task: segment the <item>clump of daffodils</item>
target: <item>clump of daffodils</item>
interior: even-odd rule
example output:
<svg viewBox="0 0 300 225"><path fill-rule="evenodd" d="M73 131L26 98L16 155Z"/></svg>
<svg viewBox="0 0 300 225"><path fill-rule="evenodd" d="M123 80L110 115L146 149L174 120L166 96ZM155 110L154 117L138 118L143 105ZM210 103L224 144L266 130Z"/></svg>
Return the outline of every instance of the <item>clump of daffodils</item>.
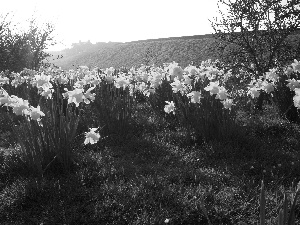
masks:
<svg viewBox="0 0 300 225"><path fill-rule="evenodd" d="M206 87L203 89L210 92L210 95L216 95L215 99L219 99L223 105L225 109L232 109L230 108L234 105L233 103L233 99L228 99L229 95L227 91L224 86L219 86L219 81L214 81L216 82L210 82L210 84Z"/></svg>
<svg viewBox="0 0 300 225"><path fill-rule="evenodd" d="M253 80L249 85L249 89L248 93L252 98L259 97L260 93L260 91L264 91L267 93L271 93L274 91L274 87L276 83L278 80L279 76L276 69L270 69L264 76L257 80ZM287 85L286 85L290 90L295 92L295 96L293 98L294 106L300 109L300 80L297 80L293 78L294 79L287 79ZM286 69L285 74L289 76L290 75L295 72L296 73L300 73L300 62L295 59L293 63Z"/></svg>
<svg viewBox="0 0 300 225"><path fill-rule="evenodd" d="M278 79L278 74L277 76L276 70L273 69L269 71L271 72L267 72L266 75L263 76L256 80L252 80L248 88L248 93L252 98L256 98L260 96L260 92L263 91L269 94L273 92L274 90L275 83Z"/></svg>
<svg viewBox="0 0 300 225"><path fill-rule="evenodd" d="M15 95L9 96L7 92L2 88L0 98L0 105L6 106L7 107L11 107L13 111L16 115L25 115L29 117L29 121L30 119L33 120L40 121L40 117L46 115L40 110L40 106L37 106L36 108L32 106L30 106L28 100L23 100L23 99L16 96Z"/></svg>

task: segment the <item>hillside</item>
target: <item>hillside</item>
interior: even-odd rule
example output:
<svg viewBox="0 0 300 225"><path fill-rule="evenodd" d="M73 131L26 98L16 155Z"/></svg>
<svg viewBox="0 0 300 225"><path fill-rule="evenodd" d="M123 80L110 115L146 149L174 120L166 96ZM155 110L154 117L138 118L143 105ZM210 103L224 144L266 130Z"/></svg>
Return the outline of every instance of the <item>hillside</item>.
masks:
<svg viewBox="0 0 300 225"><path fill-rule="evenodd" d="M124 66L128 67L137 66L141 64L153 64L160 65L163 63L175 61L181 65L186 66L192 62L198 63L209 58L212 58L210 47L214 41L210 35L198 35L196 36L192 36L176 38L165 38L123 43L114 42L106 43L95 43L97 44L85 43L77 44L70 49L66 49L59 52L49 52L54 56L48 59L52 63L64 69L74 68L74 66L85 65L91 67L107 68L112 66L116 68ZM57 57L61 55L64 57Z"/></svg>
<svg viewBox="0 0 300 225"><path fill-rule="evenodd" d="M53 56L49 58L49 62L64 69L76 68L78 66L85 65L91 68L95 67L104 68L112 67L119 68L124 66L129 68L133 66L139 66L142 64L152 65L153 64L159 66L165 63L177 61L183 68L193 62L197 65L204 60L218 58L214 51L216 42L212 35L208 34L209 35L200 35L180 37L153 39L129 42L125 43L117 42L108 42L110 43L101 42L94 44L87 42L74 43L72 48L57 52L50 52ZM291 46L285 50L287 51L293 51L300 47L299 43L300 37L300 31L294 34L289 36L287 42Z"/></svg>

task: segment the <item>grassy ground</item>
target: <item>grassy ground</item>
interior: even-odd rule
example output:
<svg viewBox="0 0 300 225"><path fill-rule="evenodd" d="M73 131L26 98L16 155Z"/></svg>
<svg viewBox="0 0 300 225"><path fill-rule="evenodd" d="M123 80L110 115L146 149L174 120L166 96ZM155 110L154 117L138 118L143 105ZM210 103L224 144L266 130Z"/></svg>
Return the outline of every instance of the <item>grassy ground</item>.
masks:
<svg viewBox="0 0 300 225"><path fill-rule="evenodd" d="M3 162L0 171L0 224L192 224L208 224L207 216L212 224L237 224L243 220L247 224L259 224L259 201L260 181L264 178L267 191L266 209L268 224L275 224L282 201L284 191L294 192L300 176L300 166L299 143L300 127L280 119L272 107L265 108L264 112L253 116L241 113L240 120L247 130L247 135L240 141L215 142L198 144L186 142L184 131L167 126L166 121L155 116L146 107L139 107L136 131L117 142L112 138L101 142L97 146L81 147L76 150L78 162L70 174L61 174L49 173L39 182L31 176L17 159L18 152L8 148L2 149L0 157ZM300 220L300 207L296 207L296 221Z"/></svg>

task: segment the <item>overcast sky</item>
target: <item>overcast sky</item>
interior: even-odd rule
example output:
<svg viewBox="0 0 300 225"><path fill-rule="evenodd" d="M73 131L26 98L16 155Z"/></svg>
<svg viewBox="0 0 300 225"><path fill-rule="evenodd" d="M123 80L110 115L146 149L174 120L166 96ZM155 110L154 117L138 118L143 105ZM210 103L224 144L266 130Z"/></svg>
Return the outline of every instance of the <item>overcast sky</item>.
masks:
<svg viewBox="0 0 300 225"><path fill-rule="evenodd" d="M90 40L92 43L99 42L126 42L138 40L195 35L212 33L213 31L208 20L217 15L217 0L186 0L182 1L174 0L72 0L14 0L0 0L1 4L0 10L0 14L11 13L16 21L24 21L34 15L41 21L49 21L55 24L55 35L57 40L62 43L50 49L52 50L59 50L68 47L73 43Z"/></svg>

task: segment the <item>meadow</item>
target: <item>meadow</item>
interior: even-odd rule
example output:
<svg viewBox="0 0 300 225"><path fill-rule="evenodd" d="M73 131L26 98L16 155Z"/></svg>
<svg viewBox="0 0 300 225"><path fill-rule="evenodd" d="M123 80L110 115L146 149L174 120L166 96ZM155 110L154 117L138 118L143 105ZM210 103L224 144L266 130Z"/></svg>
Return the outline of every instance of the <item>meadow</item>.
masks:
<svg viewBox="0 0 300 225"><path fill-rule="evenodd" d="M25 70L20 73L1 73L2 92L0 99L1 108L0 153L0 224L221 224L298 224L300 220L300 210L296 200L300 190L298 186L300 174L299 136L300 128L298 119L300 62L296 61L285 68L277 68L254 80L244 71L232 72L219 62L207 60L197 67L192 65L182 69L177 63L164 64L164 67L144 66L137 68L117 70L113 68L88 70L87 66L68 71L52 68L41 69L37 71ZM256 100L263 92L271 98L263 103L263 110L254 109ZM297 113L293 115L286 113L293 110Z"/></svg>

